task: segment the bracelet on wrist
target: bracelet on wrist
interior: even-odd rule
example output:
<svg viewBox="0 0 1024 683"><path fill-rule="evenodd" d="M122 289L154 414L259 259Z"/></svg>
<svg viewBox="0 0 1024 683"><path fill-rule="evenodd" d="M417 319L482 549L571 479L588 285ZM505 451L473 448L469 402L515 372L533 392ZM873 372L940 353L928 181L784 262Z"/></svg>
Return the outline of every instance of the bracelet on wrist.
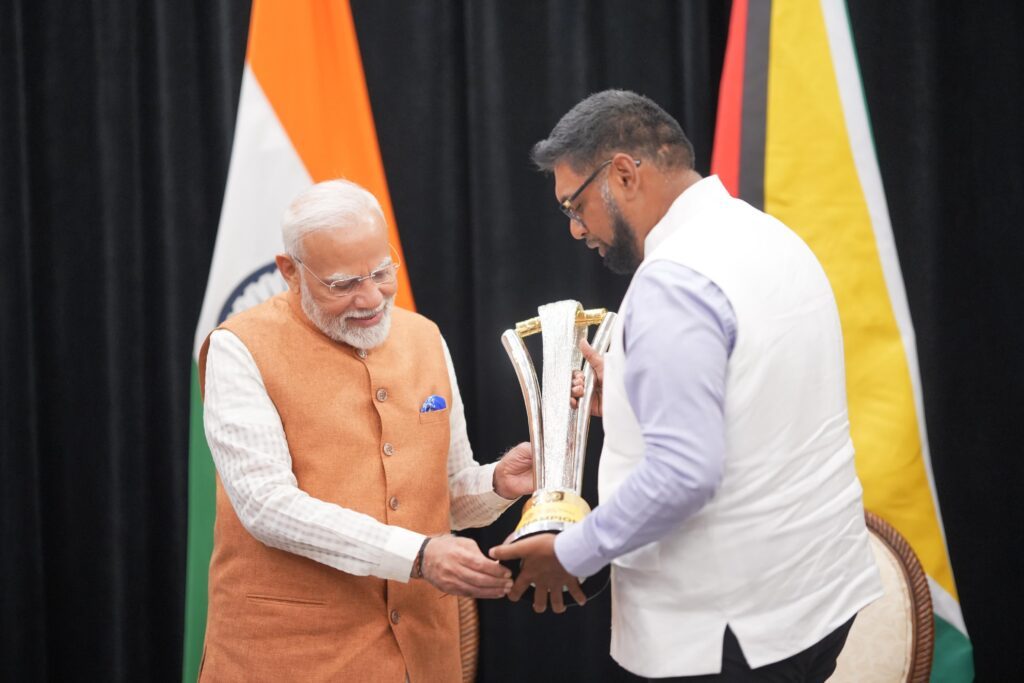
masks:
<svg viewBox="0 0 1024 683"><path fill-rule="evenodd" d="M423 563L425 550L427 545L432 538L433 537L427 536L422 543L417 554L414 564L413 574L414 578L423 578Z"/></svg>

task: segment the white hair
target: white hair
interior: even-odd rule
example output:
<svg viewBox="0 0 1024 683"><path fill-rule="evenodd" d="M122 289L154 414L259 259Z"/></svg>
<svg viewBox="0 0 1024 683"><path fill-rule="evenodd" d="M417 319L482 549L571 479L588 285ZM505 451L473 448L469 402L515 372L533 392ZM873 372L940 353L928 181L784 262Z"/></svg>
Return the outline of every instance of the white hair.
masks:
<svg viewBox="0 0 1024 683"><path fill-rule="evenodd" d="M293 200L283 217L282 232L285 249L288 254L302 258L301 241L308 234L321 230L342 228L364 222L371 217L379 220L382 225L386 224L383 212L377 198L363 187L345 179L336 179L318 183L303 192Z"/></svg>

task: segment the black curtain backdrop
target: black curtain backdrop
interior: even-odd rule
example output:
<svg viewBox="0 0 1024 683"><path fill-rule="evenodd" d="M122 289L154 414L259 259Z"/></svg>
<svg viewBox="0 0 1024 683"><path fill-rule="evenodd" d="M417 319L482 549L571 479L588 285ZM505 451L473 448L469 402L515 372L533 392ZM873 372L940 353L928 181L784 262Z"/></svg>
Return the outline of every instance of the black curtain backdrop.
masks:
<svg viewBox="0 0 1024 683"><path fill-rule="evenodd" d="M180 676L184 573L189 366L194 328L203 296L226 177L250 7L242 0L171 3L125 0L51 4L9 0L0 6L0 582L0 680L178 680ZM527 152L571 105L590 92L613 86L642 91L673 112L696 144L699 171L708 170L729 4L721 2L352 2L380 143L418 309L439 323L453 351L478 460L488 461L527 434L518 383L498 341L500 332L548 301L572 297L589 306L617 306L627 280L604 271L595 255L570 239L547 178L531 170ZM1021 461L1024 316L1021 308L1024 192L1021 9L1018 4L859 1L850 3L851 22L918 342L933 464L952 558L981 681L1013 680L1021 635L1024 518L1017 497L1024 484ZM534 615L526 604L483 603L480 680L632 680L607 657L609 600L606 594L562 617ZM519 516L516 507L491 528L471 534L485 547L501 541ZM587 484L592 499L599 429L595 428Z"/></svg>

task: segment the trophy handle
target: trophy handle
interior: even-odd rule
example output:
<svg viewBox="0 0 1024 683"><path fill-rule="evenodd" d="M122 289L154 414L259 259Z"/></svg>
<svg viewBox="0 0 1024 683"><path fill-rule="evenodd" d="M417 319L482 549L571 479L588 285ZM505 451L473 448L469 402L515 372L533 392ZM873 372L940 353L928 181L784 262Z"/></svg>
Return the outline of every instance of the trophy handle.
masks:
<svg viewBox="0 0 1024 683"><path fill-rule="evenodd" d="M591 416L590 409L593 397L595 379L593 367L585 360L583 364L584 380L584 393L578 402L576 416L576 423L573 454L574 458L573 466L574 486L575 491L582 491L582 476ZM597 352L602 354L606 352L610 345L612 328L616 316L615 312L606 312L593 338L591 345Z"/></svg>
<svg viewBox="0 0 1024 683"><path fill-rule="evenodd" d="M540 490L545 484L543 436L541 408L541 393L536 371L523 340L514 330L507 330L502 334L501 341L514 367L521 387L527 412L530 440L534 456L535 487Z"/></svg>

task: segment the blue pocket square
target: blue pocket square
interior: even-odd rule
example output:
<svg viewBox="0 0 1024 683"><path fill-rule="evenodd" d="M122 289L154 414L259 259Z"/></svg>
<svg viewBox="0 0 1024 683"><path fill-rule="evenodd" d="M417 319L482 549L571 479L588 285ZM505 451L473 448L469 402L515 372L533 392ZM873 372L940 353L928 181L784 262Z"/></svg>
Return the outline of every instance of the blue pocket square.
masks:
<svg viewBox="0 0 1024 683"><path fill-rule="evenodd" d="M443 410L447 407L444 397L437 395L431 395L425 399L420 409L420 413Z"/></svg>

